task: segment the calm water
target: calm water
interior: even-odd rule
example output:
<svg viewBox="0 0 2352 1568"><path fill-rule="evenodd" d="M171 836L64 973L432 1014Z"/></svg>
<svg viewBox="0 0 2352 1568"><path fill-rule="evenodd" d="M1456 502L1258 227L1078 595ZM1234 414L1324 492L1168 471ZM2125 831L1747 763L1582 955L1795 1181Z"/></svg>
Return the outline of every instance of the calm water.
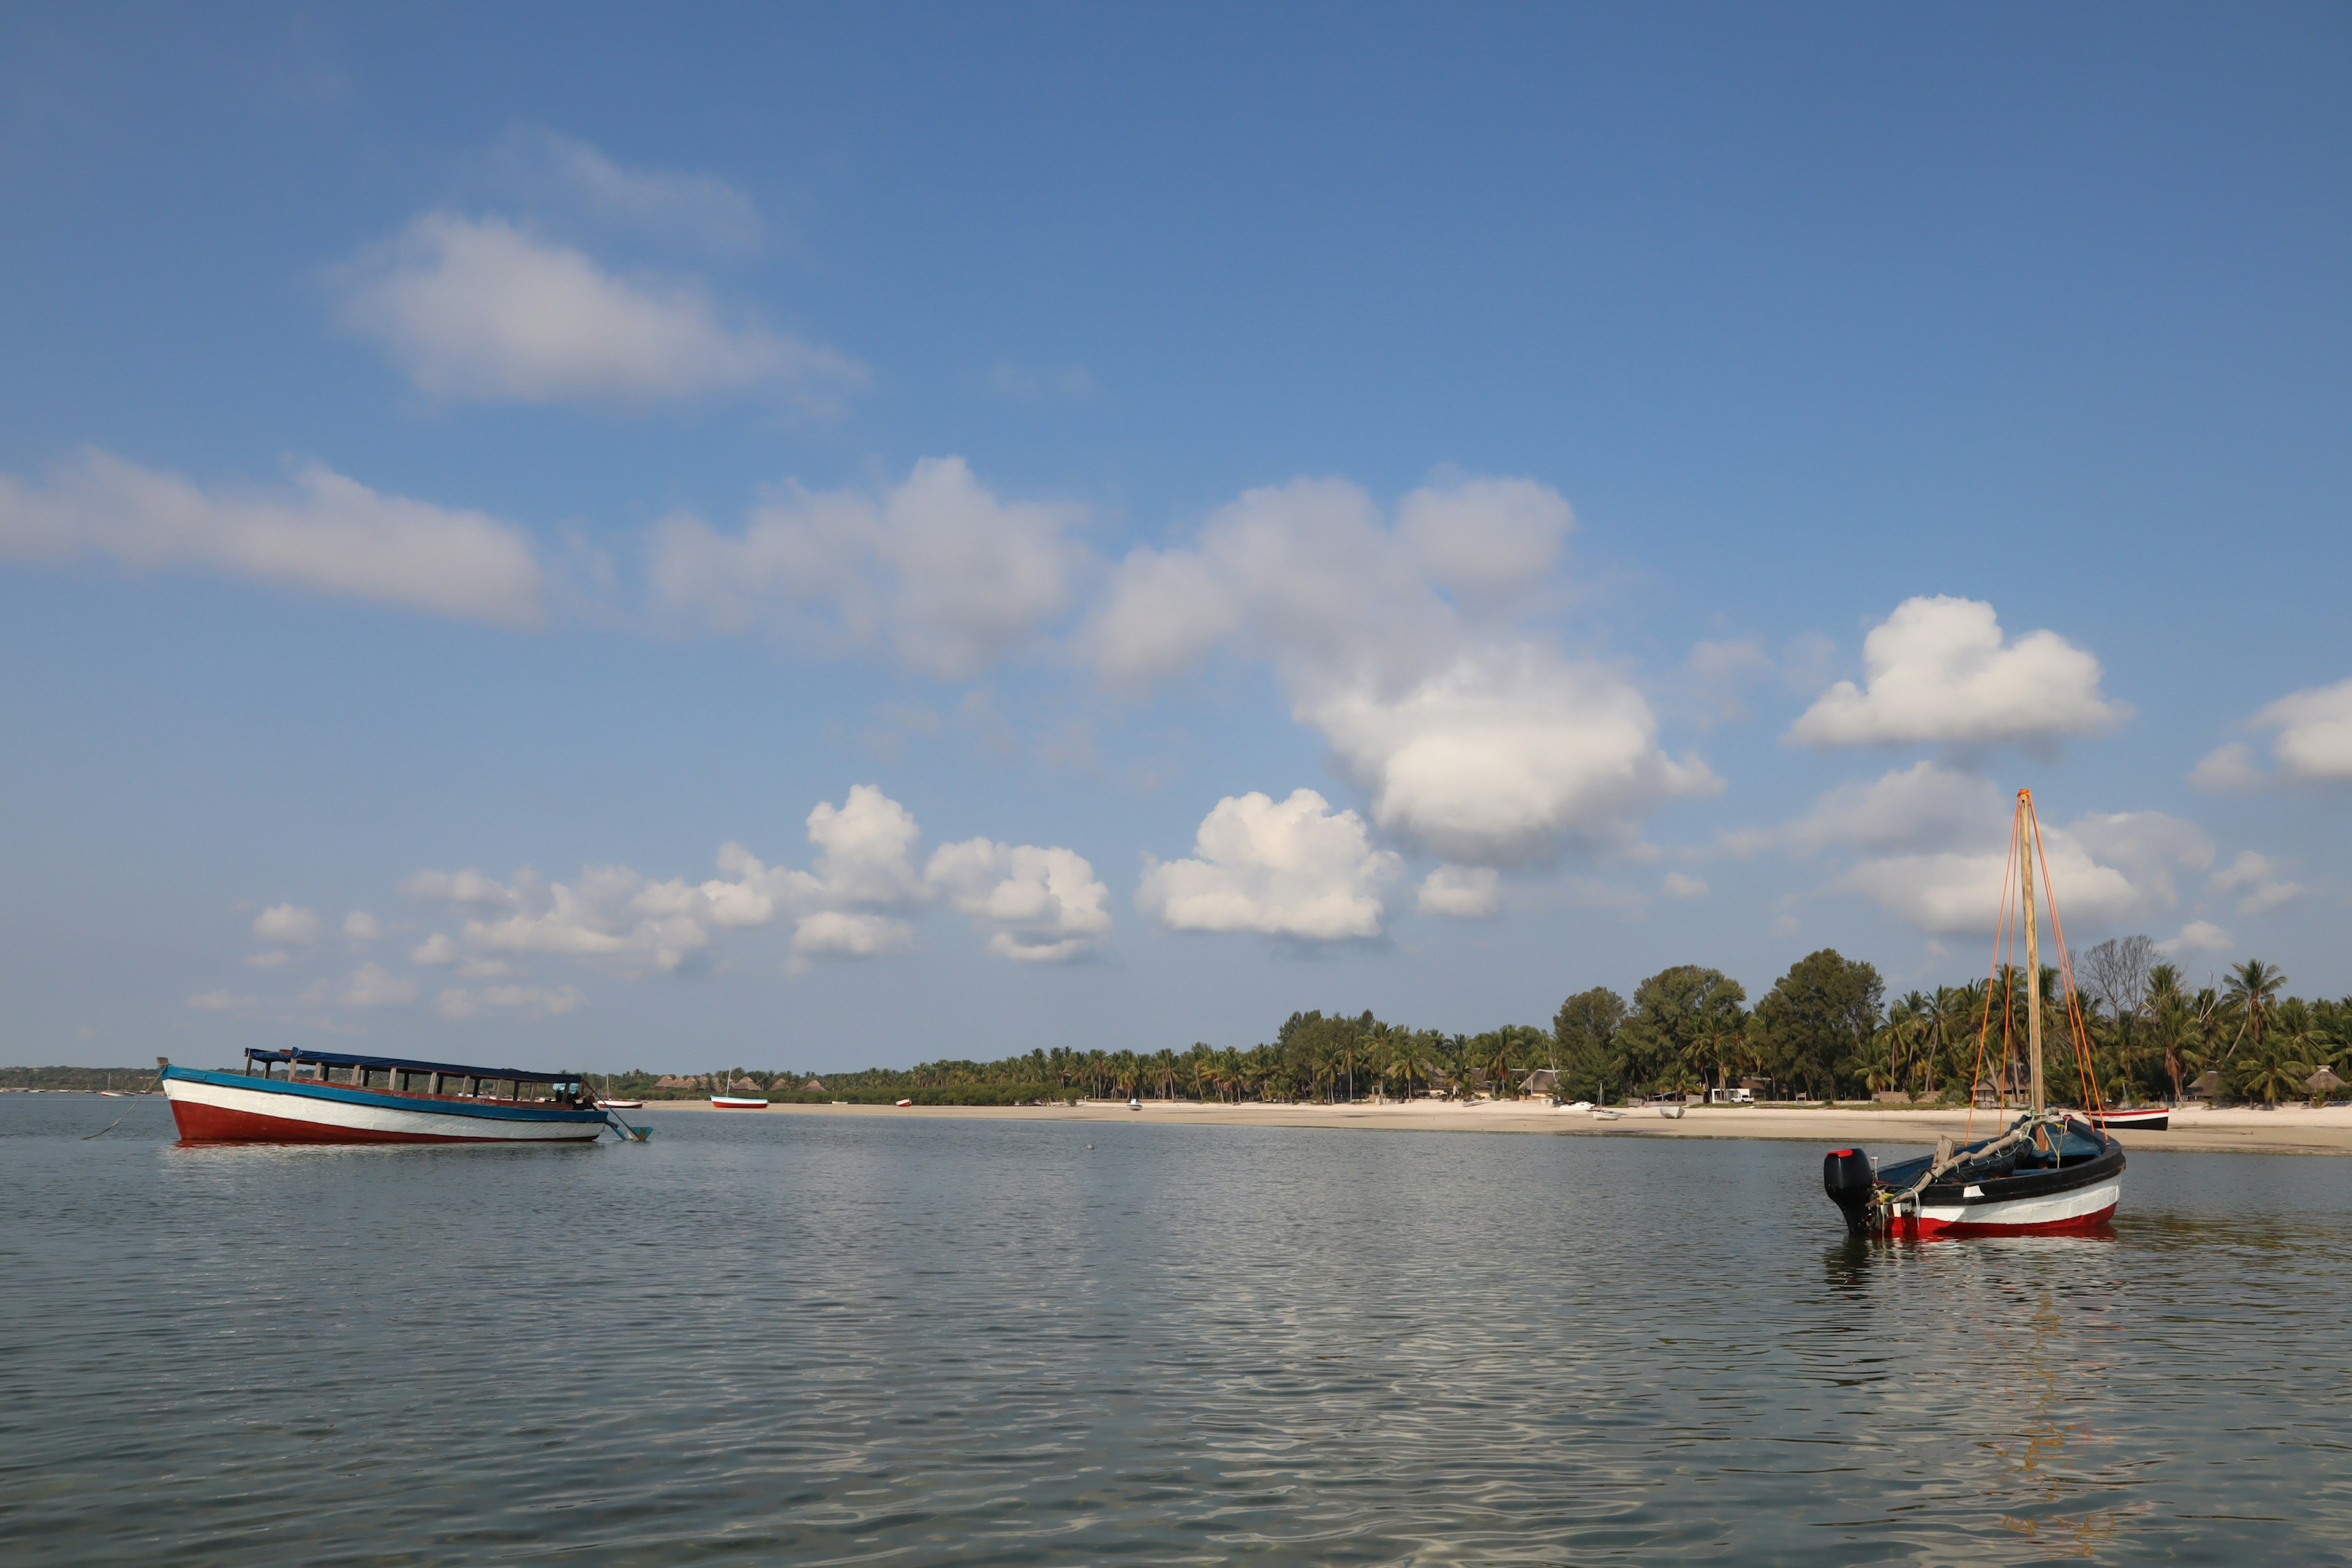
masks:
<svg viewBox="0 0 2352 1568"><path fill-rule="evenodd" d="M163 1102L6 1096L0 1110L0 1557L18 1568L56 1563L850 1563L1580 1562L1670 1557L1733 1562L2341 1559L2352 1512L2352 1341L2346 1329L2352 1163L2204 1155L2137 1155L2113 1237L1876 1247L1845 1243L1805 1144L658 1113L651 1146L554 1150L291 1151L173 1148Z"/></svg>

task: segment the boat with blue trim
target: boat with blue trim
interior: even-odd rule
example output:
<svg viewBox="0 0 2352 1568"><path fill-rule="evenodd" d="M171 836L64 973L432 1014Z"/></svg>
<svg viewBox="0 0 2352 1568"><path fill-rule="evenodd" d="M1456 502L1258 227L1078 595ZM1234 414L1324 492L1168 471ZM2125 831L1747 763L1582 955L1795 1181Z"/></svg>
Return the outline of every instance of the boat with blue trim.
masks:
<svg viewBox="0 0 2352 1568"><path fill-rule="evenodd" d="M242 1070L213 1070L175 1066L159 1058L160 1076L183 1142L341 1143L586 1142L611 1130L641 1142L646 1135L599 1104L582 1073L463 1065L368 1055L247 1049Z"/></svg>

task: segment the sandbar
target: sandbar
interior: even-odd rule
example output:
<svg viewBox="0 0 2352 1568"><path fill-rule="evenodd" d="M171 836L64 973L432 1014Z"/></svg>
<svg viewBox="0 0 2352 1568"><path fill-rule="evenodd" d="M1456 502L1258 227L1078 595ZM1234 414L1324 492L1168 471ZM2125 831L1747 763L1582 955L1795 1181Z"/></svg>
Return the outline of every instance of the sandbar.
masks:
<svg viewBox="0 0 2352 1568"><path fill-rule="evenodd" d="M1123 1101L1083 1101L1075 1106L984 1107L775 1104L765 1111L728 1111L730 1115L883 1116L902 1118L1150 1122L1156 1124L1283 1126L1366 1131L1427 1131L1614 1137L1759 1139L1823 1143L1928 1145L1940 1135L1983 1138L2004 1123L1996 1112L1877 1106L1692 1107L1679 1119L1662 1118L1653 1107L1627 1107L1619 1120L1538 1101L1360 1101L1339 1104L1227 1103L1147 1100L1134 1111ZM2295 1105L2269 1110L2249 1107L2176 1110L2167 1131L2126 1131L2116 1133L2127 1150L2352 1155L2352 1105ZM629 1117L714 1110L703 1100L654 1100Z"/></svg>

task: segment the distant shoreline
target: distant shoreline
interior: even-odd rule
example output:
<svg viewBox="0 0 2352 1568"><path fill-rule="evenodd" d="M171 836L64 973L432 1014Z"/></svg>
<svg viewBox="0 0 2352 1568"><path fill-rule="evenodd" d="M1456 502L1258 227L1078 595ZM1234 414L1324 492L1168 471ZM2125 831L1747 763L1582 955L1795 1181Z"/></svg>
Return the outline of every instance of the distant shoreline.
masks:
<svg viewBox="0 0 2352 1568"><path fill-rule="evenodd" d="M1139 1112L1118 1101L1083 1101L1076 1106L980 1107L776 1103L764 1111L717 1111L703 1100L650 1100L630 1117L673 1111L746 1117L793 1115L1137 1122L1624 1137L1724 1139L1925 1145L1945 1134L1982 1136L2001 1123L1999 1113L1962 1110L1869 1107L1816 1108L1691 1107L1681 1119L1664 1119L1651 1107L1628 1107L1619 1121L1529 1101L1423 1101L1315 1105L1145 1100ZM2352 1155L2352 1105L2313 1108L2298 1104L2270 1110L2242 1107L2178 1110L2168 1131L2119 1131L2126 1151Z"/></svg>

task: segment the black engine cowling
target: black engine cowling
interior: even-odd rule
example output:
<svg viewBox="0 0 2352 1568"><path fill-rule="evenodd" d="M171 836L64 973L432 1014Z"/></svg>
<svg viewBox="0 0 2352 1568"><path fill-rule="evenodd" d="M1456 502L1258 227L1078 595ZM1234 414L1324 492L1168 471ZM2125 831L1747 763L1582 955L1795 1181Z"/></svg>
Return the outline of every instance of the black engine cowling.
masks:
<svg viewBox="0 0 2352 1568"><path fill-rule="evenodd" d="M1859 1149L1849 1148L1831 1152L1824 1156L1823 1183L1826 1194L1841 1208L1850 1229L1858 1233L1872 1229L1871 1200L1876 1181L1869 1158Z"/></svg>

